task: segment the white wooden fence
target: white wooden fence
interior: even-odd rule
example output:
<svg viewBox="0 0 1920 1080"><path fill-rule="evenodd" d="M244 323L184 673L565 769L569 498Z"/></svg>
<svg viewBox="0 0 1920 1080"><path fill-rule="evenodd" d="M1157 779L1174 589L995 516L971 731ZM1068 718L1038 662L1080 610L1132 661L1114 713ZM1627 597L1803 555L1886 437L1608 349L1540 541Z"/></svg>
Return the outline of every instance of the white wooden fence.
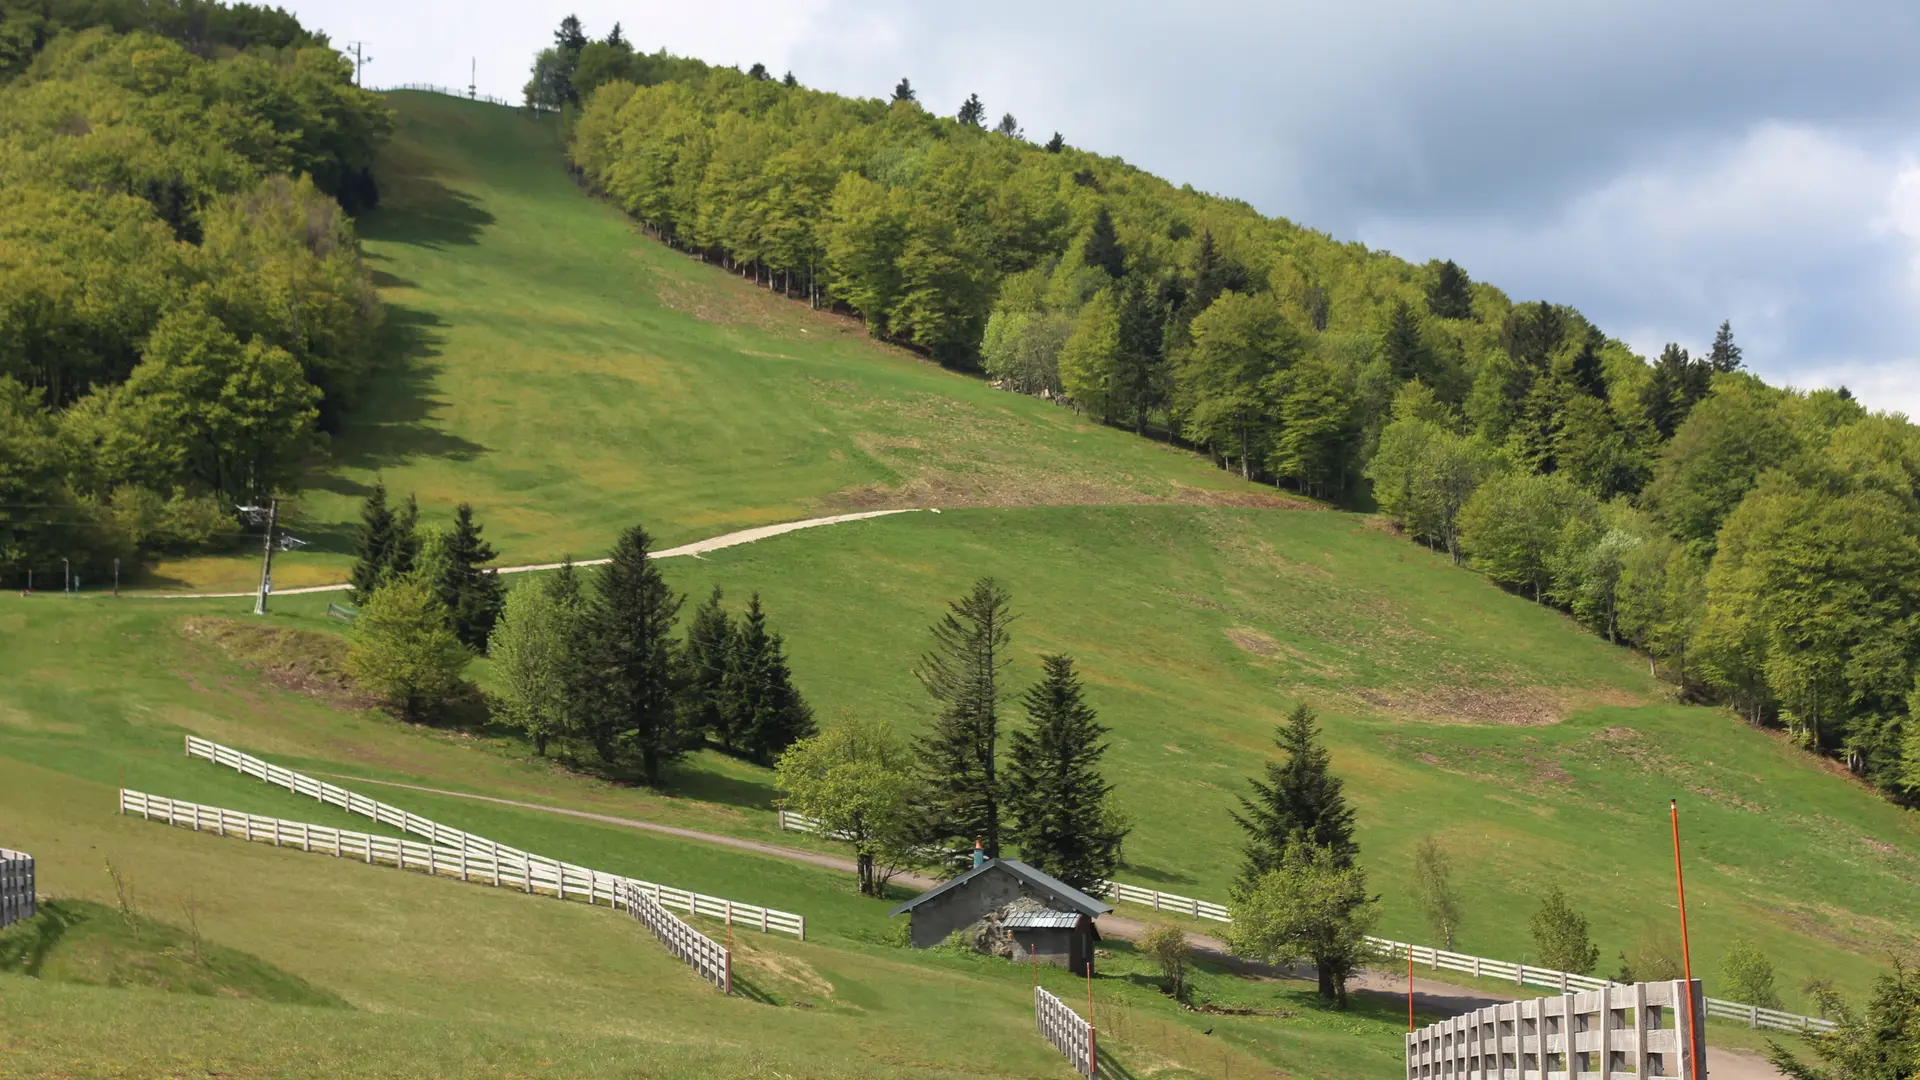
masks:
<svg viewBox="0 0 1920 1080"><path fill-rule="evenodd" d="M470 100L509 107L519 107L516 103L488 95L469 94L466 89L419 83L405 83L373 90L377 93L386 93L398 90L425 91Z"/></svg>
<svg viewBox="0 0 1920 1080"><path fill-rule="evenodd" d="M36 914L35 863L32 855L0 847L0 929L32 917Z"/></svg>
<svg viewBox="0 0 1920 1080"><path fill-rule="evenodd" d="M186 736L187 753L389 826L427 839L435 846L460 851L507 866L528 865L537 883L553 882L561 893L587 887L584 882L632 880L668 906L768 933L786 933L805 941L805 919L803 915L626 878L534 854L415 815L393 806L269 763L254 756L193 736Z"/></svg>
<svg viewBox="0 0 1920 1080"><path fill-rule="evenodd" d="M623 881L617 892L629 912L649 929L677 956L726 993L731 994L731 963L730 950L702 934L674 915L635 882Z"/></svg>
<svg viewBox="0 0 1920 1080"><path fill-rule="evenodd" d="M776 810L778 826L781 830L808 833L822 833L822 824L819 820L787 810ZM955 863L970 862L970 853L951 852L942 848L915 848L915 854L929 863L948 861ZM852 839L850 834L842 830L824 834L829 840L848 841Z"/></svg>
<svg viewBox="0 0 1920 1080"><path fill-rule="evenodd" d="M1437 1023L1406 1035L1406 1080L1458 1077L1471 1078L1590 1077L1599 1080L1646 1080L1650 1077L1706 1076L1703 1003L1699 981L1604 985L1593 991L1495 1005ZM1693 1001L1693 1024L1689 1024L1688 995ZM1697 1066L1691 1062L1694 1052L1703 1056Z"/></svg>
<svg viewBox="0 0 1920 1080"><path fill-rule="evenodd" d="M1564 993L1597 991L1605 987L1622 985L1590 976L1437 949L1427 946L1369 936L1367 940L1384 958L1404 962L1410 952L1415 962L1434 970L1442 970L1552 989ZM1229 923L1232 919L1227 906L1117 882L1105 882L1102 895L1113 901L1151 906L1158 911L1178 913L1193 918ZM1747 1023L1751 1027L1785 1031L1834 1030L1835 1022L1726 1000L1705 998L1705 1015Z"/></svg>
<svg viewBox="0 0 1920 1080"><path fill-rule="evenodd" d="M1097 1049L1095 1028L1058 998L1037 984L1034 988L1034 1007L1037 1026L1042 1036L1067 1058L1080 1074L1090 1078L1097 1077Z"/></svg>

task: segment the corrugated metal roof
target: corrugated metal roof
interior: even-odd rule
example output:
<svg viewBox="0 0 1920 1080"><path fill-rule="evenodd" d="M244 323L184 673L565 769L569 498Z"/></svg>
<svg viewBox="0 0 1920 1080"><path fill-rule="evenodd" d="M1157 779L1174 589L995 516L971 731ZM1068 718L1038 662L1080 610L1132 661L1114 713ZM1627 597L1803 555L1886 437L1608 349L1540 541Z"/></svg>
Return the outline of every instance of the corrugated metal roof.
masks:
<svg viewBox="0 0 1920 1080"><path fill-rule="evenodd" d="M1050 895L1071 907L1090 916L1096 916L1112 911L1112 907L1069 886L1048 874L1018 860L998 858L986 862L896 907L889 912L890 917L909 911L925 901L962 885L980 875L997 868L1012 874L1034 888Z"/></svg>
<svg viewBox="0 0 1920 1080"><path fill-rule="evenodd" d="M1081 916L1076 912L1031 911L1011 914L1002 922L1003 927L1009 929L1037 929L1042 928L1071 929L1077 926Z"/></svg>

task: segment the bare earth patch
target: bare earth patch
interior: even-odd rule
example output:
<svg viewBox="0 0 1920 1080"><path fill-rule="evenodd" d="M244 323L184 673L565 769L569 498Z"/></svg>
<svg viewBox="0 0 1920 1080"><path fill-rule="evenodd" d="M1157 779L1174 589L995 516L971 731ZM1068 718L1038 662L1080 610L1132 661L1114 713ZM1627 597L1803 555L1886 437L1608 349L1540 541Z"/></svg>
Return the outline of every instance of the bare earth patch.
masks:
<svg viewBox="0 0 1920 1080"><path fill-rule="evenodd" d="M1241 627L1233 627L1225 630L1225 634L1235 645L1248 652L1263 656L1270 656L1279 652L1279 643L1269 636L1259 631Z"/></svg>
<svg viewBox="0 0 1920 1080"><path fill-rule="evenodd" d="M1565 691L1544 687L1501 688L1500 687L1443 686L1387 691L1364 689L1354 691L1357 697L1375 710L1401 718L1428 722L1490 724L1513 726L1537 726L1558 723L1572 711L1570 697Z"/></svg>
<svg viewBox="0 0 1920 1080"><path fill-rule="evenodd" d="M292 629L254 625L228 618L190 617L182 623L182 633L190 639L215 647L227 658L257 672L267 683L312 697L338 707L356 709L372 707L375 703L345 672L346 643L336 636Z"/></svg>

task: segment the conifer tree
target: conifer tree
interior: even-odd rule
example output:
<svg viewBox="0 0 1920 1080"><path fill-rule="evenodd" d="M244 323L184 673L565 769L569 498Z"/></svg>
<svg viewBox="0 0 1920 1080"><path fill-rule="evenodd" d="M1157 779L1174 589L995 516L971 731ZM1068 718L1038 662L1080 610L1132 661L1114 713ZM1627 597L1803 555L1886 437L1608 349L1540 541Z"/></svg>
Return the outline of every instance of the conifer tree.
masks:
<svg viewBox="0 0 1920 1080"><path fill-rule="evenodd" d="M781 636L768 630L758 593L753 595L737 629L732 633L723 691L726 726L750 758L767 765L787 747L816 733L811 710L792 684Z"/></svg>
<svg viewBox="0 0 1920 1080"><path fill-rule="evenodd" d="M1136 434L1145 434L1149 414L1166 402L1170 379L1164 352L1165 328L1167 309L1156 290L1138 274L1129 279L1120 296L1114 365L1112 413L1130 421Z"/></svg>
<svg viewBox="0 0 1920 1080"><path fill-rule="evenodd" d="M388 506L384 484L377 481L373 490L364 500L361 512L362 522L356 538L356 561L350 575L352 601L357 605L365 605L375 590L386 580L391 561L395 534L395 516Z"/></svg>
<svg viewBox="0 0 1920 1080"><path fill-rule="evenodd" d="M672 594L649 556L651 539L641 526L625 530L597 577L598 588L587 617L591 643L582 678L583 688L590 696L587 733L602 761L611 763L628 756L637 757L644 781L657 784L663 767L683 754L688 744L677 718L677 656L671 630L683 599Z"/></svg>
<svg viewBox="0 0 1920 1080"><path fill-rule="evenodd" d="M1012 138L1022 138L1023 132L1013 114L1005 113L994 129L998 134Z"/></svg>
<svg viewBox="0 0 1920 1080"><path fill-rule="evenodd" d="M450 618L452 628L461 642L471 648L483 650L504 605L505 593L496 571L483 565L497 558L497 552L481 537L482 527L474 521L471 504L462 503L457 508L453 527L445 536L441 557L433 568L435 579L431 585Z"/></svg>
<svg viewBox="0 0 1920 1080"><path fill-rule="evenodd" d="M1007 776L1008 838L1018 845L1023 860L1084 891L1113 876L1123 835L1109 829L1105 803L1111 788L1100 775L1099 762L1107 748L1102 739L1107 731L1086 701L1070 656L1043 656L1044 679L1027 690L1022 700L1031 724L1011 732Z"/></svg>
<svg viewBox="0 0 1920 1080"><path fill-rule="evenodd" d="M576 55L586 46L587 40L581 22L576 15L568 14L561 22L555 34L555 46L565 52Z"/></svg>
<svg viewBox="0 0 1920 1080"><path fill-rule="evenodd" d="M1105 270L1116 282L1125 277L1125 253L1119 242L1110 213L1104 205L1098 210L1087 236L1083 249L1083 261L1085 265Z"/></svg>
<svg viewBox="0 0 1920 1080"><path fill-rule="evenodd" d="M756 61L751 67L747 73L749 77L757 81L767 81L771 79L770 73L764 64Z"/></svg>
<svg viewBox="0 0 1920 1080"><path fill-rule="evenodd" d="M628 47L628 43L624 38L621 24L617 20L605 40L606 45L616 48Z"/></svg>
<svg viewBox="0 0 1920 1080"><path fill-rule="evenodd" d="M1728 373L1738 370L1742 363L1742 351L1734 342L1729 320L1723 320L1715 336L1708 359L1709 365L1714 373Z"/></svg>
<svg viewBox="0 0 1920 1080"><path fill-rule="evenodd" d="M904 101L913 102L917 100L916 94L907 78L903 76L894 89L891 100L896 103Z"/></svg>
<svg viewBox="0 0 1920 1080"><path fill-rule="evenodd" d="M1427 303L1429 312L1437 317L1445 319L1470 319L1474 317L1472 303L1471 280L1465 271L1451 260L1447 260L1439 267L1435 280L1427 288Z"/></svg>
<svg viewBox="0 0 1920 1080"><path fill-rule="evenodd" d="M1060 132L1056 131L1043 147L1049 154L1058 154L1064 149L1065 145L1063 136Z"/></svg>
<svg viewBox="0 0 1920 1080"><path fill-rule="evenodd" d="M708 599L697 608L689 625L682 657L684 666L684 721L689 732L703 733L729 751L737 748L737 733L729 722L725 685L731 660L734 631L732 622L722 606L723 590L716 584Z"/></svg>
<svg viewBox="0 0 1920 1080"><path fill-rule="evenodd" d="M984 127L985 109L977 94L970 94L957 113L957 120L963 125L979 128Z"/></svg>
<svg viewBox="0 0 1920 1080"><path fill-rule="evenodd" d="M1410 304L1402 300L1395 303L1381 337L1380 354L1387 363L1395 379L1400 382L1419 377L1430 368L1430 354L1422 338L1419 318Z"/></svg>
<svg viewBox="0 0 1920 1080"><path fill-rule="evenodd" d="M797 79L793 73L789 70L784 75L781 81L783 85L788 88L796 88L799 84Z"/></svg>
<svg viewBox="0 0 1920 1080"><path fill-rule="evenodd" d="M1359 849L1353 838L1353 812L1344 800L1342 780L1330 772L1330 754L1319 741L1314 712L1300 703L1276 731L1276 744L1285 754L1284 760L1267 762L1264 780L1250 779L1255 799L1240 798L1244 814L1234 812L1233 819L1247 834L1244 866L1236 887L1243 890L1251 887L1261 876L1280 867L1290 846L1302 843L1328 848L1339 865L1351 865Z"/></svg>
<svg viewBox="0 0 1920 1080"><path fill-rule="evenodd" d="M1000 678L1008 663L1010 596L991 578L981 578L966 597L950 603L948 612L930 629L935 647L923 657L916 674L941 709L930 730L917 744L928 843L950 844L957 855L970 850L977 837L989 858L1000 855L1003 784L996 759L999 730Z"/></svg>

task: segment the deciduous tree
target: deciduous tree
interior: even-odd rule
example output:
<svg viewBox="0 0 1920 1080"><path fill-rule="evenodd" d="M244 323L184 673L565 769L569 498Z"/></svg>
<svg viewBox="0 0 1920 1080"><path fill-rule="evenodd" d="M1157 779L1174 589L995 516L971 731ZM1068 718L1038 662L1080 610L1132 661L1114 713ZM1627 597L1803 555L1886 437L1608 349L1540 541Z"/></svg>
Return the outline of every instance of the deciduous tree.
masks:
<svg viewBox="0 0 1920 1080"><path fill-rule="evenodd" d="M883 896L888 879L900 869L916 864L917 821L912 807L916 783L912 752L882 719L846 718L791 746L780 755L775 771L786 809L819 820L822 834L850 844L856 853L858 887L862 895Z"/></svg>
<svg viewBox="0 0 1920 1080"><path fill-rule="evenodd" d="M447 614L426 584L403 578L379 587L363 606L350 634L345 667L354 680L407 721L416 722L430 718L453 697L462 685L462 675L472 655L450 631Z"/></svg>
<svg viewBox="0 0 1920 1080"><path fill-rule="evenodd" d="M1262 873L1237 893L1230 907L1232 919L1225 937L1234 955L1274 965L1289 965L1304 960L1316 967L1319 996L1343 1009L1347 1006L1347 982L1372 952L1366 939L1377 919L1377 898L1368 895L1365 871L1329 847L1303 842L1289 846L1278 866Z"/></svg>

